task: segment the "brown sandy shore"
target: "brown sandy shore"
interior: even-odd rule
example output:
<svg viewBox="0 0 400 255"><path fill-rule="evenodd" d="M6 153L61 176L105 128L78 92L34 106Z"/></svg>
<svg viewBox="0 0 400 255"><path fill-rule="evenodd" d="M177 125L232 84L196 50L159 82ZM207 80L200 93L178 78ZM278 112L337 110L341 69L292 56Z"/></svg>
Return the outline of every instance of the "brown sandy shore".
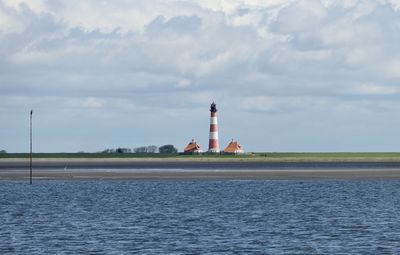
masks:
<svg viewBox="0 0 400 255"><path fill-rule="evenodd" d="M129 159L34 159L33 180L400 180L400 162L328 162L264 162L254 161L250 162L232 161L193 161L155 160ZM1 159L0 164L0 180L27 180L29 176L29 161L24 159Z"/></svg>
<svg viewBox="0 0 400 255"><path fill-rule="evenodd" d="M34 171L33 180L306 180L396 180L400 180L400 170L393 171L383 170L320 170L269 170L255 171L251 170L241 171L210 171L180 172L130 172L110 172L102 171L62 172L40 171ZM11 180L28 180L29 176L29 172L14 172L0 171L0 181Z"/></svg>

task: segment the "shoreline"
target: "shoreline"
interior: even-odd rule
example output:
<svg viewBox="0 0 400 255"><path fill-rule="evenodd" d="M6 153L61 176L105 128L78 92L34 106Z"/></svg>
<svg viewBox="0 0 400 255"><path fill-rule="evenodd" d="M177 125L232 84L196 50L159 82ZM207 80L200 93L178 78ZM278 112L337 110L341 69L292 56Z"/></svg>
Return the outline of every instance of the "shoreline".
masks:
<svg viewBox="0 0 400 255"><path fill-rule="evenodd" d="M274 162L262 161L237 161L227 160L221 161L215 160L205 161L160 159L156 160L150 159L88 159L48 159L42 158L33 160L33 180L162 180L266 180L367 180L400 180L400 162L389 162L375 161L371 162L359 161L348 162L344 161L338 162L325 161L291 162L278 161ZM29 180L29 159L0 159L0 181Z"/></svg>
<svg viewBox="0 0 400 255"><path fill-rule="evenodd" d="M252 170L240 171L188 171L184 172L180 171L147 171L136 172L84 171L67 172L55 171L34 171L33 176L33 181L44 180L63 180L68 181L97 180L125 180L148 181L207 181L230 180L285 180L308 181L337 180L367 181L400 180L400 169L394 170L368 169L370 170L266 170L256 171ZM29 171L0 171L0 181L29 181Z"/></svg>
<svg viewBox="0 0 400 255"><path fill-rule="evenodd" d="M198 155L182 154L162 154L156 153L152 154L128 153L83 153L33 153L33 159L36 161L119 161L124 162L124 161L179 162L400 162L400 152L260 152L236 155L224 154L202 154ZM20 161L29 159L29 153L5 153L0 155L0 161Z"/></svg>
<svg viewBox="0 0 400 255"><path fill-rule="evenodd" d="M311 160L313 161L287 161L243 160L238 159L234 160L227 159L219 160L209 159L195 160L170 158L172 159L148 158L91 158L87 159L77 158L33 158L33 168L40 169L133 169L204 169L251 170L291 169L314 169L318 168L325 169L370 169L374 168L379 169L400 169L400 160L396 161L367 161L363 160L341 161ZM0 170L23 169L29 168L29 158L24 159L0 159Z"/></svg>

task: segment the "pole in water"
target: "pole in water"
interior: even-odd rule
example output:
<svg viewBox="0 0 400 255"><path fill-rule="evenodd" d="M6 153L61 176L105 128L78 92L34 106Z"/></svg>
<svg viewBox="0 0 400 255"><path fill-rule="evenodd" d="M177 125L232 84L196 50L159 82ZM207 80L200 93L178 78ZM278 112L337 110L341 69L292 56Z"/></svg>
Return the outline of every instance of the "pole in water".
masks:
<svg viewBox="0 0 400 255"><path fill-rule="evenodd" d="M32 184L32 120L33 110L31 110L30 113L30 184Z"/></svg>

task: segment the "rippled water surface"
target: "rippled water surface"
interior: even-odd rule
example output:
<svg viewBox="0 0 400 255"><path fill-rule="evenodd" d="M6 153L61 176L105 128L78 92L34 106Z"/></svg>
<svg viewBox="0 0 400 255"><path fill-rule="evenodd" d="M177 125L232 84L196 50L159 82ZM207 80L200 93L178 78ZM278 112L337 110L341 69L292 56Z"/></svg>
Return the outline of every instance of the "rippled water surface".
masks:
<svg viewBox="0 0 400 255"><path fill-rule="evenodd" d="M400 254L400 181L359 182L343 181L339 182L325 181L306 182L290 181L217 181L213 182L123 181L37 181L32 186L19 182L0 182L0 254L133 254L205 254L209 253L226 254L240 253L249 254Z"/></svg>

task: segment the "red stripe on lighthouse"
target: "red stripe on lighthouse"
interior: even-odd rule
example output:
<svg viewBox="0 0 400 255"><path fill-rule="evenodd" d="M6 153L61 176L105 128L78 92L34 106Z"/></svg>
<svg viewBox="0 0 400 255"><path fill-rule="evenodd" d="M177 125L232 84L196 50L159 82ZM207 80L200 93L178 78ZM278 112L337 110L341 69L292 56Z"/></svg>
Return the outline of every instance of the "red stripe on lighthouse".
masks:
<svg viewBox="0 0 400 255"><path fill-rule="evenodd" d="M212 139L210 139L209 142L209 150L210 152L211 148L215 149L216 148L220 149L219 148L218 140Z"/></svg>
<svg viewBox="0 0 400 255"><path fill-rule="evenodd" d="M218 130L218 126L215 124L210 124L210 132L217 132Z"/></svg>

